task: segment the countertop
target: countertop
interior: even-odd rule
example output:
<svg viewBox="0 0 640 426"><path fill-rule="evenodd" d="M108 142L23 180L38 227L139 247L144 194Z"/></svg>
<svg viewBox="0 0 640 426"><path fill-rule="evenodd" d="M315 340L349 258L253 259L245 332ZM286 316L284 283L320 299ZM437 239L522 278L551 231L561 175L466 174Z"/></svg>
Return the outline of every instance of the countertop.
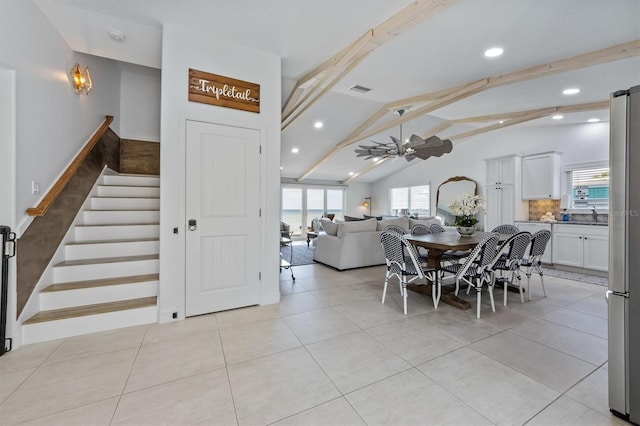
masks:
<svg viewBox="0 0 640 426"><path fill-rule="evenodd" d="M564 224L575 225L579 225L600 226L608 226L608 222L591 222L569 221L558 221L554 222L536 221L515 221L517 224L517 222L526 223L536 223L560 225Z"/></svg>

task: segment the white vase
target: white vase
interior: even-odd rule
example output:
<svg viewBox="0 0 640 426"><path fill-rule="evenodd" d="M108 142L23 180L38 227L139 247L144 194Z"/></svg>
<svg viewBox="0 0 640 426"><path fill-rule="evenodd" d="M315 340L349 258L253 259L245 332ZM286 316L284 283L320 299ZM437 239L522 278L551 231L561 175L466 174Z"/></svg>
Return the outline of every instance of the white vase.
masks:
<svg viewBox="0 0 640 426"><path fill-rule="evenodd" d="M476 230L475 226L471 226L467 227L463 226L457 226L456 228L458 233L462 236L470 236L474 234Z"/></svg>

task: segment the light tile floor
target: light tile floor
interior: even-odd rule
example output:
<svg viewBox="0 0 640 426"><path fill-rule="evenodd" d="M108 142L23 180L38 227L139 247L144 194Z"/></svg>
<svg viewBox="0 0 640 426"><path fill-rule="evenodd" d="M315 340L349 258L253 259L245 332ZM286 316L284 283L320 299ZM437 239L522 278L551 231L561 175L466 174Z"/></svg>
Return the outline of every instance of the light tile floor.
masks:
<svg viewBox="0 0 640 426"><path fill-rule="evenodd" d="M295 267L295 284L287 270L281 273L281 304L253 307L192 318L171 324L143 326L24 346L0 358L0 424L63 425L185 425L189 424L240 425L282 424L287 425L428 425L432 424L473 425L605 425L625 423L607 412L607 360L605 287L551 277L545 278L548 297L543 299L537 279L532 279L532 301L521 305L518 294L509 293L509 307L502 307L502 293L496 289L497 312L491 313L488 297L483 298L482 319L475 319L475 309L463 311L442 304L435 311L430 298L416 293L409 293L409 315L404 318L398 286L391 284L385 306L380 303L384 270L383 266L340 272L318 264ZM475 305L475 294L467 296Z"/></svg>

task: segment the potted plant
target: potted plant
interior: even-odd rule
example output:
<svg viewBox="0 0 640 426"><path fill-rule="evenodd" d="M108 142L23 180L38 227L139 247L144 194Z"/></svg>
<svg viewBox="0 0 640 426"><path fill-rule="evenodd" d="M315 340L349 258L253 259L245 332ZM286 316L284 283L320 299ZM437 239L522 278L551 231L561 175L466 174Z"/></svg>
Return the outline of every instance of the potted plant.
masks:
<svg viewBox="0 0 640 426"><path fill-rule="evenodd" d="M485 201L483 197L478 195L473 195L465 194L453 201L449 206L451 210L456 216L455 223L458 233L463 236L473 235L476 229L475 226L478 222L476 215L485 211Z"/></svg>

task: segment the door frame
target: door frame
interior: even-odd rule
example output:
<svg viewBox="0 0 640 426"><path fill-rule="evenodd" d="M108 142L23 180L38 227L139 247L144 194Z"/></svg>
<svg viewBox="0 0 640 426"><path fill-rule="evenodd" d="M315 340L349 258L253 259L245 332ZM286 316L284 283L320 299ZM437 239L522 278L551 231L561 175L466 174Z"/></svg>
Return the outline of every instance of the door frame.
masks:
<svg viewBox="0 0 640 426"><path fill-rule="evenodd" d="M177 319L186 319L186 231L186 224L187 220L186 213L186 194L187 122L192 121L218 125L258 130L260 134L259 141L262 151L259 161L260 165L259 205L263 212L259 220L259 227L260 231L256 241L260 248L263 255L259 256L259 268L263 277L260 283L260 304L264 303L265 289L265 269L266 265L265 246L265 237L266 229L265 224L266 162L265 147L267 131L266 127L249 125L245 122L228 120L223 121L213 121L192 116L182 116L179 120L179 140L180 144L177 151L177 172L176 189L178 203L176 207L178 235L177 250L178 255L176 260L178 273L175 294L166 296L176 298ZM159 321L164 322L171 319L162 317L163 313L159 311ZM277 259L274 259L273 264L275 269Z"/></svg>

